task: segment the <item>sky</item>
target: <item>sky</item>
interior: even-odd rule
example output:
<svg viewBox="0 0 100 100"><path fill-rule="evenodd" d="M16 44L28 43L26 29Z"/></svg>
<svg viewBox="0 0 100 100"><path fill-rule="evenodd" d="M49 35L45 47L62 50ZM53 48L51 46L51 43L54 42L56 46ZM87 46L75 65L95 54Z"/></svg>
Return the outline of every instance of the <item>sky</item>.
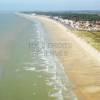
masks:
<svg viewBox="0 0 100 100"><path fill-rule="evenodd" d="M48 11L57 11L62 10L60 11L79 10L100 10L100 0L0 0L0 11L21 11L25 10L23 11L28 10L33 11L37 10Z"/></svg>

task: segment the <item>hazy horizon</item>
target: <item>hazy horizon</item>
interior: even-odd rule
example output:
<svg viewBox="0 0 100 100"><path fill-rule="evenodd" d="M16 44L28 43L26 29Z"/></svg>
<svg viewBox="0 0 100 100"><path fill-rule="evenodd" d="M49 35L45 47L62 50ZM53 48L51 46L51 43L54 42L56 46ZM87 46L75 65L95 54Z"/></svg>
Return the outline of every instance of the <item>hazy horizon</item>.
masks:
<svg viewBox="0 0 100 100"><path fill-rule="evenodd" d="M74 0L76 1L70 0L6 0L8 1L4 0L0 0L0 11L38 11L36 10L41 11L70 11L75 10L73 11L82 10L95 10L100 11L100 1L96 0L87 0L89 1L85 0L84 1L80 0Z"/></svg>

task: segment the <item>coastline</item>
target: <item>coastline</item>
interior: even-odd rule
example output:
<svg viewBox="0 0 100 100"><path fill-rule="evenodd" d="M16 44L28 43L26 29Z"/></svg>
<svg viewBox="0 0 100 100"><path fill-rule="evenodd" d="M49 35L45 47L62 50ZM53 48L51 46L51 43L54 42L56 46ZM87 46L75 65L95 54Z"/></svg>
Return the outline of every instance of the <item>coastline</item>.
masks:
<svg viewBox="0 0 100 100"><path fill-rule="evenodd" d="M69 78L72 82L74 85L74 90L76 93L79 99L80 100L98 100L100 96L99 97L100 89L100 80L99 82L100 71L99 67L100 65L99 60L100 62L100 53L99 53L93 48L89 45L83 40L76 36L67 29L64 26L57 22L53 20L48 18L45 16L29 16L31 17L25 16L26 17L30 20L34 20L32 19L34 18L40 21L50 34L51 38L51 41L52 39L53 43L60 42L69 42L71 46L70 48L63 48L64 51L67 51L67 55L66 56L62 56L58 55L57 56L62 63L64 67L64 69L66 73L69 77ZM53 48L57 51L58 51L58 48Z"/></svg>
<svg viewBox="0 0 100 100"><path fill-rule="evenodd" d="M73 39L77 44L80 44L78 45L82 47L82 49L83 49L88 53L89 53L90 56L94 57L94 59L96 59L99 63L100 61L100 52L97 50L95 48L85 41L85 39L80 37L72 32L73 31L69 31L71 30L66 27L61 23L57 21L46 16L37 16L41 18L39 19L42 19L46 21L46 20L49 21L47 20L54 21L53 23L54 23L60 27L64 30L68 32L67 33L66 35Z"/></svg>

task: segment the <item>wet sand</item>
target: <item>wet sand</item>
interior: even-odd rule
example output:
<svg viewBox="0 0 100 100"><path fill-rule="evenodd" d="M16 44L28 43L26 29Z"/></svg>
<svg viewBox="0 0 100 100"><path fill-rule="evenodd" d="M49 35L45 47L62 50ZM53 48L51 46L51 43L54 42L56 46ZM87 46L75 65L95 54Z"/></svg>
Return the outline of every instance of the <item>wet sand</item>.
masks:
<svg viewBox="0 0 100 100"><path fill-rule="evenodd" d="M53 49L57 52L65 52L67 54L61 55L58 54L60 53L57 53L58 58L62 63L64 67L65 71L73 85L73 90L76 94L78 96L79 100L99 100L100 96L100 65L99 61L100 61L99 57L99 53L98 53L89 45L80 39L72 33L62 25L46 17L42 16L37 16L33 18L35 18L41 21L45 28L49 31L51 39L53 42L51 43L68 43L68 47L64 48L60 48L60 49L56 47Z"/></svg>

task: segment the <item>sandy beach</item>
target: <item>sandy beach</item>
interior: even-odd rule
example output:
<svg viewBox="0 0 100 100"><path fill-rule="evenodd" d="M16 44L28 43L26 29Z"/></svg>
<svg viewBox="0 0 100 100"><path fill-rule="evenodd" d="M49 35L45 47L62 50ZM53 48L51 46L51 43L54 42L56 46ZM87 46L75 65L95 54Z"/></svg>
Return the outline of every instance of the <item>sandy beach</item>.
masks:
<svg viewBox="0 0 100 100"><path fill-rule="evenodd" d="M37 21L38 19L49 32L50 37L51 41L54 41L51 43L67 43L68 45L68 47L64 47L60 48L54 47L54 49L56 52L60 52L64 54L65 55L59 55L59 53L57 53L57 56L59 60L60 60L64 67L64 69L69 78L73 85L73 90L76 94L79 100L99 100L100 96L100 62L99 64L100 58L100 53L98 52L83 40L76 36L70 31L62 25L55 21L48 18L44 16L31 16L26 18L32 20L34 17Z"/></svg>

